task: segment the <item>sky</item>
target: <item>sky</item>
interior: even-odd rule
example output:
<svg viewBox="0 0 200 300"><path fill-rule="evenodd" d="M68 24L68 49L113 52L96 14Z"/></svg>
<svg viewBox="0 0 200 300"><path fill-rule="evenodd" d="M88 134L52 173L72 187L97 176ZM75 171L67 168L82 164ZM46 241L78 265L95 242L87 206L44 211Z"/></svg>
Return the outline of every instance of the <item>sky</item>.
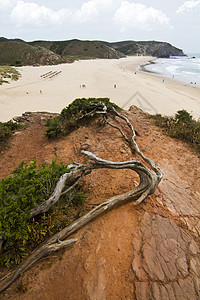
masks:
<svg viewBox="0 0 200 300"><path fill-rule="evenodd" d="M191 0L187 1L177 0L167 0L163 1L159 0L142 0L138 1L128 0L59 0L55 1L49 0L19 0L0 0L0 36L8 38L20 38L26 41L41 40L67 40L72 39L113 41L133 40L137 41L146 40L155 40L168 42L177 47L182 49L186 53L200 53L200 39L198 38L200 29L200 0Z"/></svg>

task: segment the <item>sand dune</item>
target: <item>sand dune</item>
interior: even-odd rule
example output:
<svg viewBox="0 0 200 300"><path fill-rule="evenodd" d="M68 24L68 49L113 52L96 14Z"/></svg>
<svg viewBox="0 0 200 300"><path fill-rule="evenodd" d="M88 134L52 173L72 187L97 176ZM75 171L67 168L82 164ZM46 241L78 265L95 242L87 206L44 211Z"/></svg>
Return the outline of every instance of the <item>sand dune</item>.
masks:
<svg viewBox="0 0 200 300"><path fill-rule="evenodd" d="M153 58L149 57L129 57L117 60L93 60L77 61L72 64L64 64L53 66L47 66L33 67L29 66L18 68L22 76L18 81L0 86L0 121L6 121L26 111L40 111L59 112L67 105L76 98L81 97L108 97L114 102L127 110L131 105L136 105L145 111L151 113L161 113L165 115L172 115L178 110L183 108L192 113L196 119L200 117L200 87L192 86L166 78L164 82L162 77L142 72L137 70L138 66L146 63Z"/></svg>

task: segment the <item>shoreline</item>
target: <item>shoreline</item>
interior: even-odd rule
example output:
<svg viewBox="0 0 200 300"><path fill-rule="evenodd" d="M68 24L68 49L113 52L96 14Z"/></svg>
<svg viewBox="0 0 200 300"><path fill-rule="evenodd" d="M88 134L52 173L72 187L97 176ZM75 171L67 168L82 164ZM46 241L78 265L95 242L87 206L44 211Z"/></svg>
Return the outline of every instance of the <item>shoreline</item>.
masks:
<svg viewBox="0 0 200 300"><path fill-rule="evenodd" d="M155 64L154 61L158 58L153 58L155 59L150 60L146 63L142 65L138 66L138 71L141 71L153 74L157 74L156 73L148 70L145 70L145 66L152 65L150 64Z"/></svg>
<svg viewBox="0 0 200 300"><path fill-rule="evenodd" d="M163 58L156 58L141 66L141 70L144 72L161 77L169 79L172 79L185 84L192 85L190 84L200 87L200 83L199 79L197 80L191 81L191 78L187 77L181 76L181 74L177 74L175 75L172 73L167 74L167 71L162 73L162 71L158 72L160 71L155 72L157 71L149 69L148 70L148 66L155 65L159 66L161 64L158 62L155 61ZM172 58L164 58L163 59L169 60ZM180 59L182 58L181 56ZM147 68L145 68L146 66ZM194 75L193 76L194 78Z"/></svg>
<svg viewBox="0 0 200 300"><path fill-rule="evenodd" d="M77 61L71 64L63 64L51 66L46 66L34 67L28 66L17 68L22 75L18 81L0 86L0 121L5 122L28 111L34 112L41 111L60 113L62 109L68 105L77 98L100 97L108 97L113 102L127 110L131 105L135 105L147 112L152 114L159 113L166 115L174 115L179 109L184 109L193 114L194 118L199 118L200 114L200 88L197 86L191 86L179 81L155 74L146 72L140 69L140 68L156 58L143 56L135 57L136 56L111 60L103 59ZM54 72L55 76L40 77L49 72ZM161 82L164 77L166 82Z"/></svg>

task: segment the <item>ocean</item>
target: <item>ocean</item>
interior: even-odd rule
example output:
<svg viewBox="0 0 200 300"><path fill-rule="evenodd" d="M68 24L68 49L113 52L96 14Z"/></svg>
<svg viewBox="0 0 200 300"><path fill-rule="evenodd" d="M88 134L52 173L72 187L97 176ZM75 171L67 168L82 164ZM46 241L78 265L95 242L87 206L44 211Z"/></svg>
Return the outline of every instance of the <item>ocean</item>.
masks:
<svg viewBox="0 0 200 300"><path fill-rule="evenodd" d="M188 56L182 57L171 57L167 59L161 58L156 59L150 64L143 66L143 70L145 71L154 73L158 75L170 78L173 78L177 80L182 81L188 84L191 84L200 86L200 53L190 53L186 55Z"/></svg>

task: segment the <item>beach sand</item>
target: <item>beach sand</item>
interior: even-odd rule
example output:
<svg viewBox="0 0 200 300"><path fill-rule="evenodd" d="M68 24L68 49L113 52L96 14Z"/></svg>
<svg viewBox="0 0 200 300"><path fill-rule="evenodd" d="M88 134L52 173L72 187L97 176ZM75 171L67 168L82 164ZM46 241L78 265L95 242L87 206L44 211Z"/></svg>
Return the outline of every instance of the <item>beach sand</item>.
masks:
<svg viewBox="0 0 200 300"><path fill-rule="evenodd" d="M153 57L129 57L125 58L112 60L104 59L77 61L71 64L64 64L53 66L45 66L35 67L29 66L17 68L22 75L18 81L13 81L9 84L3 84L0 88L0 122L7 121L28 111L34 112L38 111L59 112L76 98L89 97L108 97L113 102L127 110L131 105L135 105L147 112L153 114L160 113L164 115L174 115L179 109L185 109L198 119L200 116L200 87L189 85L170 79L162 77L140 71L137 70L139 66L147 63ZM51 74L45 78L40 76L50 71ZM52 77L50 75L56 71L60 73Z"/></svg>

